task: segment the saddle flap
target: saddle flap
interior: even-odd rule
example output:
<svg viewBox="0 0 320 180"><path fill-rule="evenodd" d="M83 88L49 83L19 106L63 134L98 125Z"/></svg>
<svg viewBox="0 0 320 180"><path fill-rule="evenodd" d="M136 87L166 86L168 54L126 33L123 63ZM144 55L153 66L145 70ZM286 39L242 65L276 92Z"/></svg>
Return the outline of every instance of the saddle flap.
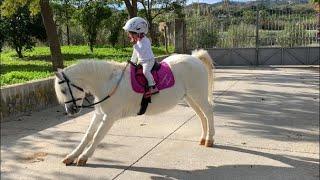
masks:
<svg viewBox="0 0 320 180"><path fill-rule="evenodd" d="M169 65L165 62L158 63L157 61L153 67L151 72L156 83L157 88L160 90L173 86L175 82L173 74ZM142 66L140 65L132 65L131 68L131 84L134 91L138 93L144 93L147 86L147 81L144 75L143 76Z"/></svg>

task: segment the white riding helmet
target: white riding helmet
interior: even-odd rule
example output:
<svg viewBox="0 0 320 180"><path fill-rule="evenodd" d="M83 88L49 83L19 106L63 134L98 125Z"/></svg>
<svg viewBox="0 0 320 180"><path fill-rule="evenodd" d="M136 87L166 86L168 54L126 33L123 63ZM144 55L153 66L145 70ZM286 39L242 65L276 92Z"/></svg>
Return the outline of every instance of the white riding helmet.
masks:
<svg viewBox="0 0 320 180"><path fill-rule="evenodd" d="M129 31L138 33L142 33L147 34L148 32L148 22L144 19L140 17L136 17L132 18L128 20L123 28L124 30L129 32Z"/></svg>

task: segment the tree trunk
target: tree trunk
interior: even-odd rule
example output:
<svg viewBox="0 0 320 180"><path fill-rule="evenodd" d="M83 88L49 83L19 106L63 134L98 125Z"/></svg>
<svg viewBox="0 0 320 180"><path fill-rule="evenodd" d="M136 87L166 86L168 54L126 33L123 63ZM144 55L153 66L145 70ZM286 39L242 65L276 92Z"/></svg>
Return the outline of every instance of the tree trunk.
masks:
<svg viewBox="0 0 320 180"><path fill-rule="evenodd" d="M91 34L90 34L88 39L89 41L90 52L91 51L93 54L93 47L96 43L96 39L97 35Z"/></svg>
<svg viewBox="0 0 320 180"><path fill-rule="evenodd" d="M131 3L130 0L124 0L125 4L129 14L129 17L132 18L137 16L137 0L131 0Z"/></svg>
<svg viewBox="0 0 320 180"><path fill-rule="evenodd" d="M91 41L89 44L91 53L93 53L93 43Z"/></svg>
<svg viewBox="0 0 320 180"><path fill-rule="evenodd" d="M49 43L51 53L51 57L53 68L55 71L59 68L63 68L63 59L62 57L60 45L58 37L57 32L56 26L54 22L53 17L52 11L49 2L49 0L40 0L40 7L42 18L45 28L47 36Z"/></svg>
<svg viewBox="0 0 320 180"><path fill-rule="evenodd" d="M164 27L164 32L165 44L166 54L169 54L168 47L168 43L167 30L167 26Z"/></svg>
<svg viewBox="0 0 320 180"><path fill-rule="evenodd" d="M16 53L17 53L19 58L23 58L22 51L22 47L15 47Z"/></svg>
<svg viewBox="0 0 320 180"><path fill-rule="evenodd" d="M66 25L67 31L67 45L70 45L70 33L68 21Z"/></svg>
<svg viewBox="0 0 320 180"><path fill-rule="evenodd" d="M69 0L65 0L66 9L65 10L66 20L66 24L67 38L67 45L70 45L70 36L69 21L69 15L68 11L69 5Z"/></svg>
<svg viewBox="0 0 320 180"><path fill-rule="evenodd" d="M155 32L153 24L153 20L150 16L149 19L147 16L147 18L149 25L149 30L150 36L152 43L152 44L156 45L158 42L157 43L157 38L155 36Z"/></svg>

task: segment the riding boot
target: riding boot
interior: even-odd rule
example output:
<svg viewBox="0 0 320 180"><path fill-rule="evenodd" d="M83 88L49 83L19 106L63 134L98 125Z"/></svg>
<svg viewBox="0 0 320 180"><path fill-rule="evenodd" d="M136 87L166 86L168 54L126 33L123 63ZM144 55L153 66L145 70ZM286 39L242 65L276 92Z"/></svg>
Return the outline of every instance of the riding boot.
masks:
<svg viewBox="0 0 320 180"><path fill-rule="evenodd" d="M159 90L158 89L155 85L153 86L148 87L148 89L145 94L144 97L147 97L145 98L150 97L151 97L151 95L159 93Z"/></svg>
<svg viewBox="0 0 320 180"><path fill-rule="evenodd" d="M155 86L152 86L149 88L151 92L151 94L155 94L159 93L159 92L158 88L154 85Z"/></svg>

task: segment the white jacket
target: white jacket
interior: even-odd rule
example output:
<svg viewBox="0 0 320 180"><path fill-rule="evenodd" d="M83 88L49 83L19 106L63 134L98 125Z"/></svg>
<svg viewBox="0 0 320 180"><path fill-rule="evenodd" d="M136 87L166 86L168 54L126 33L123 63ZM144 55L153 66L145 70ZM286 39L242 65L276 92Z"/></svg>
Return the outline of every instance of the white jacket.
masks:
<svg viewBox="0 0 320 180"><path fill-rule="evenodd" d="M146 37L144 37L134 45L133 46L133 53L131 59L131 61L137 63L138 60L141 63L146 63L148 61L154 61L154 55L152 51L151 44L150 40Z"/></svg>

